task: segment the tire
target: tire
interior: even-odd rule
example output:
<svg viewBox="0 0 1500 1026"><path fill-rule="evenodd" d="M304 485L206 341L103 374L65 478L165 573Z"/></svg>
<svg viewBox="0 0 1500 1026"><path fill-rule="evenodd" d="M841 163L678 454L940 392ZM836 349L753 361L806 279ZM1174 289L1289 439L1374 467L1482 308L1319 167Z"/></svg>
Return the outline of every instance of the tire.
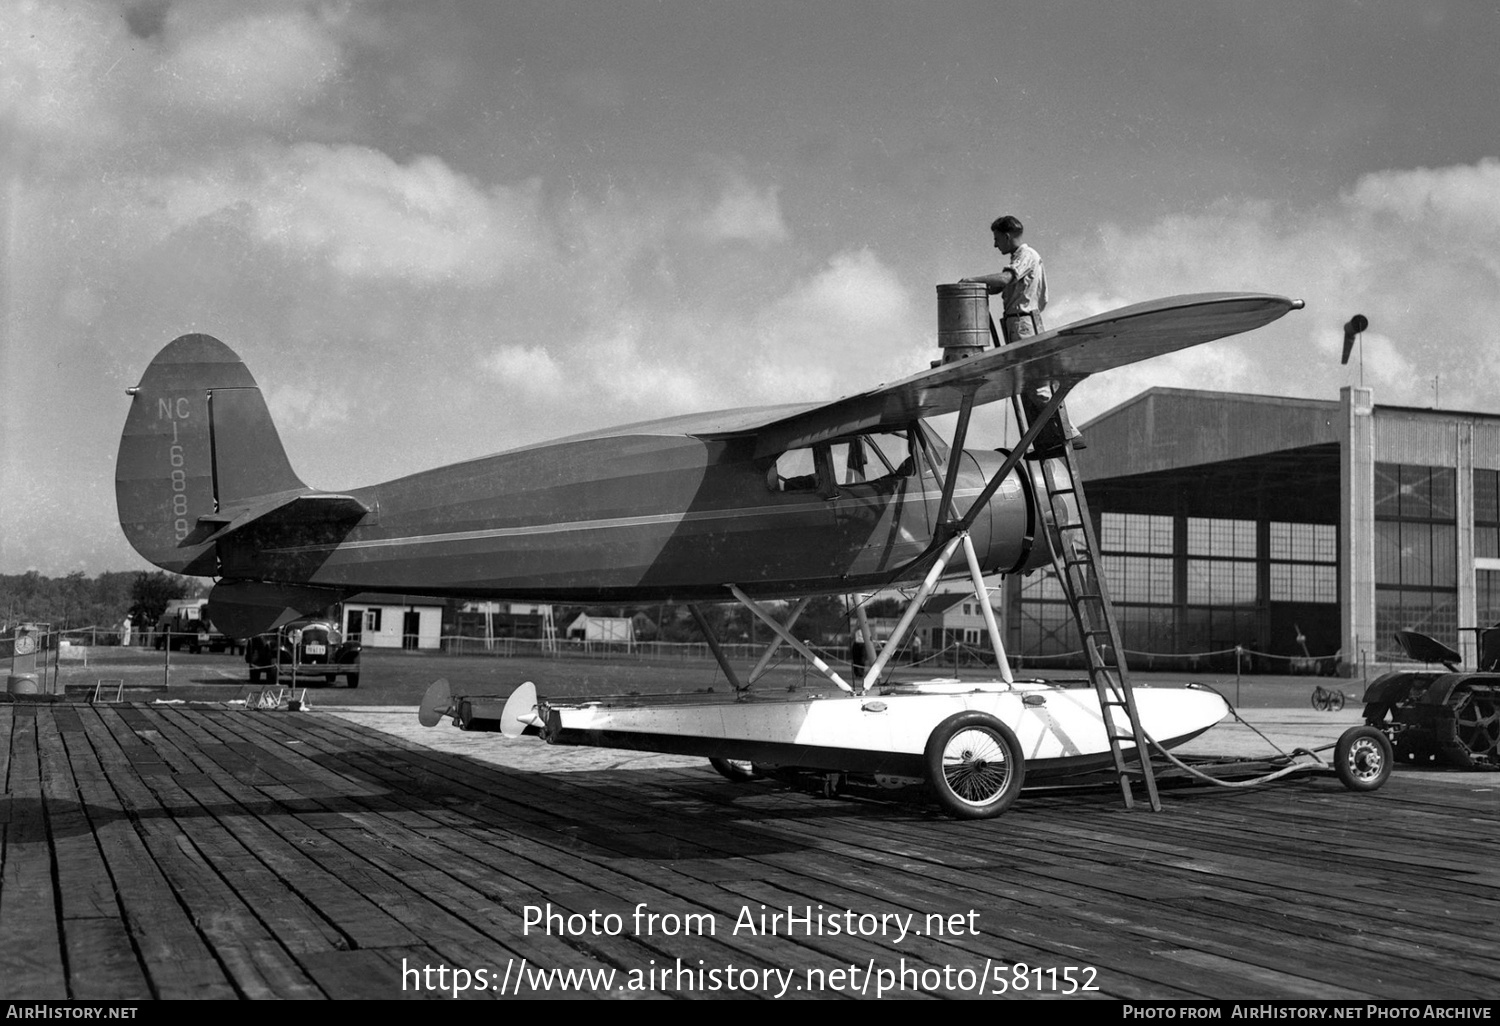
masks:
<svg viewBox="0 0 1500 1026"><path fill-rule="evenodd" d="M740 760L732 760L714 757L709 759L710 765L724 778L735 783L746 783L761 777L760 773L748 761Z"/></svg>
<svg viewBox="0 0 1500 1026"><path fill-rule="evenodd" d="M1023 785L1025 768L1020 745L1013 732L1002 721L987 713L971 710L955 714L942 721L930 736L925 747L924 758L928 782L939 804L954 817L966 819L987 819L1000 815L1013 803Z"/></svg>
<svg viewBox="0 0 1500 1026"><path fill-rule="evenodd" d="M1339 712L1345 707L1346 699L1344 693L1340 690L1333 690L1330 697L1329 706L1330 711L1335 712Z"/></svg>
<svg viewBox="0 0 1500 1026"><path fill-rule="evenodd" d="M349 689L354 689L359 687L360 673L350 673L345 675L346 685Z"/></svg>
<svg viewBox="0 0 1500 1026"><path fill-rule="evenodd" d="M1341 735L1335 747L1334 769L1337 775L1346 788L1356 791L1373 791L1379 789L1389 777L1394 763L1394 755L1391 742L1384 732L1367 725L1351 727Z"/></svg>

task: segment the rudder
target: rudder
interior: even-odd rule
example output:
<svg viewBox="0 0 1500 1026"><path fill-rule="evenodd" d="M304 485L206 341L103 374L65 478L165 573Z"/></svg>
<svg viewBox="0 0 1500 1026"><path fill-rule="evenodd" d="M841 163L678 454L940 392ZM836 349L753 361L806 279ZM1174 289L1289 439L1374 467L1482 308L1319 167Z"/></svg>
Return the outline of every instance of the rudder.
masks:
<svg viewBox="0 0 1500 1026"><path fill-rule="evenodd" d="M199 529L198 519L243 499L306 488L291 468L260 391L248 369L230 348L208 335L192 334L171 341L152 361L132 395L132 404L122 436L116 471L116 497L121 528L136 551L163 570L206 577L218 573L214 544L197 541L208 533Z"/></svg>

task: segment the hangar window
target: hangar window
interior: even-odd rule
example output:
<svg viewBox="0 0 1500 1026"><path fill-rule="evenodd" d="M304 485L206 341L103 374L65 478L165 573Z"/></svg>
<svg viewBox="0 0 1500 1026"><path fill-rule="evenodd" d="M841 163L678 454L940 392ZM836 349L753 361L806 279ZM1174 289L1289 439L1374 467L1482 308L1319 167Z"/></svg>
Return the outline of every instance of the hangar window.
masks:
<svg viewBox="0 0 1500 1026"><path fill-rule="evenodd" d="M1050 568L1023 578L1021 586L1022 599L1019 610L1021 651L1030 656L1060 655L1077 651L1078 646L1072 615L1063 599L1062 589Z"/></svg>
<svg viewBox="0 0 1500 1026"><path fill-rule="evenodd" d="M1269 544L1269 597L1272 602L1337 603L1337 529L1335 525L1282 522L1273 521L1268 524Z"/></svg>
<svg viewBox="0 0 1500 1026"><path fill-rule="evenodd" d="M1256 522L1252 520L1189 517L1187 521L1187 602L1192 605L1223 606L1254 605L1258 596L1256 561L1257 551Z"/></svg>
<svg viewBox="0 0 1500 1026"><path fill-rule="evenodd" d="M1476 574L1476 616L1479 625L1491 625L1500 624L1500 571L1478 570Z"/></svg>
<svg viewBox="0 0 1500 1026"><path fill-rule="evenodd" d="M1111 601L1118 603L1172 604L1173 599L1173 561L1169 558L1154 558L1146 556L1105 554L1100 559Z"/></svg>
<svg viewBox="0 0 1500 1026"><path fill-rule="evenodd" d="M1474 556L1478 558L1500 558L1500 473L1494 470L1476 469L1474 473Z"/></svg>
<svg viewBox="0 0 1500 1026"><path fill-rule="evenodd" d="M1173 518L1168 516L1104 512L1101 517L1100 543L1102 550L1110 552L1128 552L1172 555L1173 550Z"/></svg>
<svg viewBox="0 0 1500 1026"><path fill-rule="evenodd" d="M1189 517L1187 521L1187 551L1190 556L1255 559L1257 553L1256 536L1256 522L1252 520L1243 520Z"/></svg>
<svg viewBox="0 0 1500 1026"><path fill-rule="evenodd" d="M1400 629L1423 631L1450 646L1457 643L1457 573L1456 470L1449 468L1376 462L1375 469L1375 568L1377 637L1389 638ZM1487 500L1476 495L1476 511Z"/></svg>

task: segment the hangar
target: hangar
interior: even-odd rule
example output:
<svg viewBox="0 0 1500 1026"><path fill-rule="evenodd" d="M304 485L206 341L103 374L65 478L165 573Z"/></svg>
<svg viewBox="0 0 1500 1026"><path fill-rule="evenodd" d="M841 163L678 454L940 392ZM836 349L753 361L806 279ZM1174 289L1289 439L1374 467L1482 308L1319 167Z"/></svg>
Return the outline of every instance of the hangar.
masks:
<svg viewBox="0 0 1500 1026"><path fill-rule="evenodd" d="M1418 629L1461 651L1467 666L1475 665L1475 627L1500 620L1500 415L1374 404L1371 388L1345 387L1336 401L1154 387L1082 426L1089 446L1079 454L1109 590L1132 663L1166 666L1235 659L1236 646L1259 655L1264 669L1321 668L1349 673L1398 656L1392 637L1396 629ZM1041 573L1007 580L1008 642L1022 656L1061 656L1080 647L1056 579Z"/></svg>

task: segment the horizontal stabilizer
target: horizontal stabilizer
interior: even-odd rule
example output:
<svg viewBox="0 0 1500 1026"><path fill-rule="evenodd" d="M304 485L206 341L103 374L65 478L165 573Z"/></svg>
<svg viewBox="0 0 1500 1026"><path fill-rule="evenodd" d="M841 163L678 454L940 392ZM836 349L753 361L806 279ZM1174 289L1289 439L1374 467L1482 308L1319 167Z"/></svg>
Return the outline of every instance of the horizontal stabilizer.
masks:
<svg viewBox="0 0 1500 1026"><path fill-rule="evenodd" d="M263 497L248 503L199 517L193 541L202 543L218 541L233 533L253 525L262 536L284 533L295 534L309 524L335 524L356 522L370 512L370 507L351 495L327 493L304 493Z"/></svg>
<svg viewBox="0 0 1500 1026"><path fill-rule="evenodd" d="M246 581L221 581L212 588L209 598L209 619L219 631L232 638L249 638L269 631L301 617L320 615L329 607L343 600L344 592L325 588Z"/></svg>

